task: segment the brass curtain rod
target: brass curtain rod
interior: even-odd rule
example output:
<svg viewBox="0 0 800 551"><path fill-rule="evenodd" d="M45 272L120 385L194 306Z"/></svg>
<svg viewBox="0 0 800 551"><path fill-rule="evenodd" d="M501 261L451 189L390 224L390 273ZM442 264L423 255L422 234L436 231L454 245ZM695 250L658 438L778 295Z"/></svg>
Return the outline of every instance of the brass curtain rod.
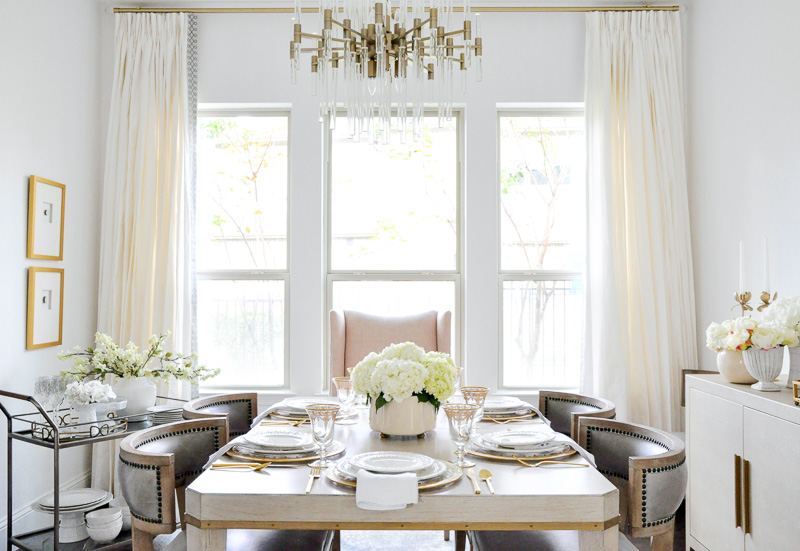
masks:
<svg viewBox="0 0 800 551"><path fill-rule="evenodd" d="M478 6L470 8L474 12L486 13L493 12L514 13L537 12L591 12L596 11L605 12L614 11L627 12L650 11L680 11L680 5L647 5L645 6L575 6L571 7L539 6ZM115 7L113 13L262 13L275 14L294 13L294 8L191 8ZM318 8L302 8L302 13L318 13ZM464 8L456 7L453 12L461 12Z"/></svg>

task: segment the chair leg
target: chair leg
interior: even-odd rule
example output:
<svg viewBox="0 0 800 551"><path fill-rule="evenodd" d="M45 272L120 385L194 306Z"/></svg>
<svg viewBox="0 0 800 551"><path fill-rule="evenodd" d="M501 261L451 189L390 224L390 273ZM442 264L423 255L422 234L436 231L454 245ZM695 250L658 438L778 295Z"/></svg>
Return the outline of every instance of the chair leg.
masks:
<svg viewBox="0 0 800 551"><path fill-rule="evenodd" d="M448 530L444 530L444 541L450 541L450 531Z"/></svg>
<svg viewBox="0 0 800 551"><path fill-rule="evenodd" d="M186 486L184 485L176 488L176 493L178 509L178 519L180 523L181 530L186 531L185 512L185 492Z"/></svg>
<svg viewBox="0 0 800 551"><path fill-rule="evenodd" d="M467 531L460 531L456 530L455 533L455 551L465 551L466 547Z"/></svg>
<svg viewBox="0 0 800 551"><path fill-rule="evenodd" d="M674 529L671 529L666 532L653 536L652 541L651 551L673 551Z"/></svg>
<svg viewBox="0 0 800 551"><path fill-rule="evenodd" d="M134 527L132 529L132 539L133 551L154 551L153 540L153 535L138 528Z"/></svg>
<svg viewBox="0 0 800 551"><path fill-rule="evenodd" d="M331 551L341 551L341 534L340 530L335 530L334 532L333 539L331 547Z"/></svg>

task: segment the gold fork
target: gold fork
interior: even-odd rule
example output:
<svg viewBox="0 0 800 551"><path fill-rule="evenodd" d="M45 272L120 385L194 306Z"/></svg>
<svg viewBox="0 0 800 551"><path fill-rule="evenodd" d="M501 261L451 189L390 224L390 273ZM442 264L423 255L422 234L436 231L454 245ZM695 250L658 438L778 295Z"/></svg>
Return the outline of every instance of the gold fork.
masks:
<svg viewBox="0 0 800 551"><path fill-rule="evenodd" d="M321 477L322 471L322 467L318 466L310 466L309 479L305 491L306 494L310 494L314 480Z"/></svg>
<svg viewBox="0 0 800 551"><path fill-rule="evenodd" d="M569 465L581 467L589 467L589 464L580 463L568 462L549 460L545 460L539 461L533 464L528 463L520 458L515 458L518 462L528 467L538 467L544 464L548 464Z"/></svg>

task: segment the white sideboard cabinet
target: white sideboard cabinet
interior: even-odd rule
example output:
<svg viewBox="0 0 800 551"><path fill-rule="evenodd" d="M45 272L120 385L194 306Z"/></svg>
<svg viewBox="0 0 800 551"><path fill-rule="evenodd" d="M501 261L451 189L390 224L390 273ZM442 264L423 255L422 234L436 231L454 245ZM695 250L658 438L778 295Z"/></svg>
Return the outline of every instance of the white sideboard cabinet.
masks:
<svg viewBox="0 0 800 551"><path fill-rule="evenodd" d="M800 551L800 407L794 406L791 389L768 393L751 390L750 386L727 383L718 375L691 375L686 377L686 439L689 476L687 495L687 551Z"/></svg>

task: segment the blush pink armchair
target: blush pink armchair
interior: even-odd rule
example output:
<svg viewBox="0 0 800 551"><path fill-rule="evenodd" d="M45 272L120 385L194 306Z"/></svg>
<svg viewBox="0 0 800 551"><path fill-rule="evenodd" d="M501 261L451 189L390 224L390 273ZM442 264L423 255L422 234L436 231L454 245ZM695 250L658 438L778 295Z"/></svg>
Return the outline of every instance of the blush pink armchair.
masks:
<svg viewBox="0 0 800 551"><path fill-rule="evenodd" d="M450 353L451 345L451 312L430 311L408 316L396 317L377 316L355 311L346 310L342 311L332 310L330 314L330 329L331 377L345 376L347 367L353 367L371 352L379 352L388 345L409 341L413 342L427 351L436 351Z"/></svg>

